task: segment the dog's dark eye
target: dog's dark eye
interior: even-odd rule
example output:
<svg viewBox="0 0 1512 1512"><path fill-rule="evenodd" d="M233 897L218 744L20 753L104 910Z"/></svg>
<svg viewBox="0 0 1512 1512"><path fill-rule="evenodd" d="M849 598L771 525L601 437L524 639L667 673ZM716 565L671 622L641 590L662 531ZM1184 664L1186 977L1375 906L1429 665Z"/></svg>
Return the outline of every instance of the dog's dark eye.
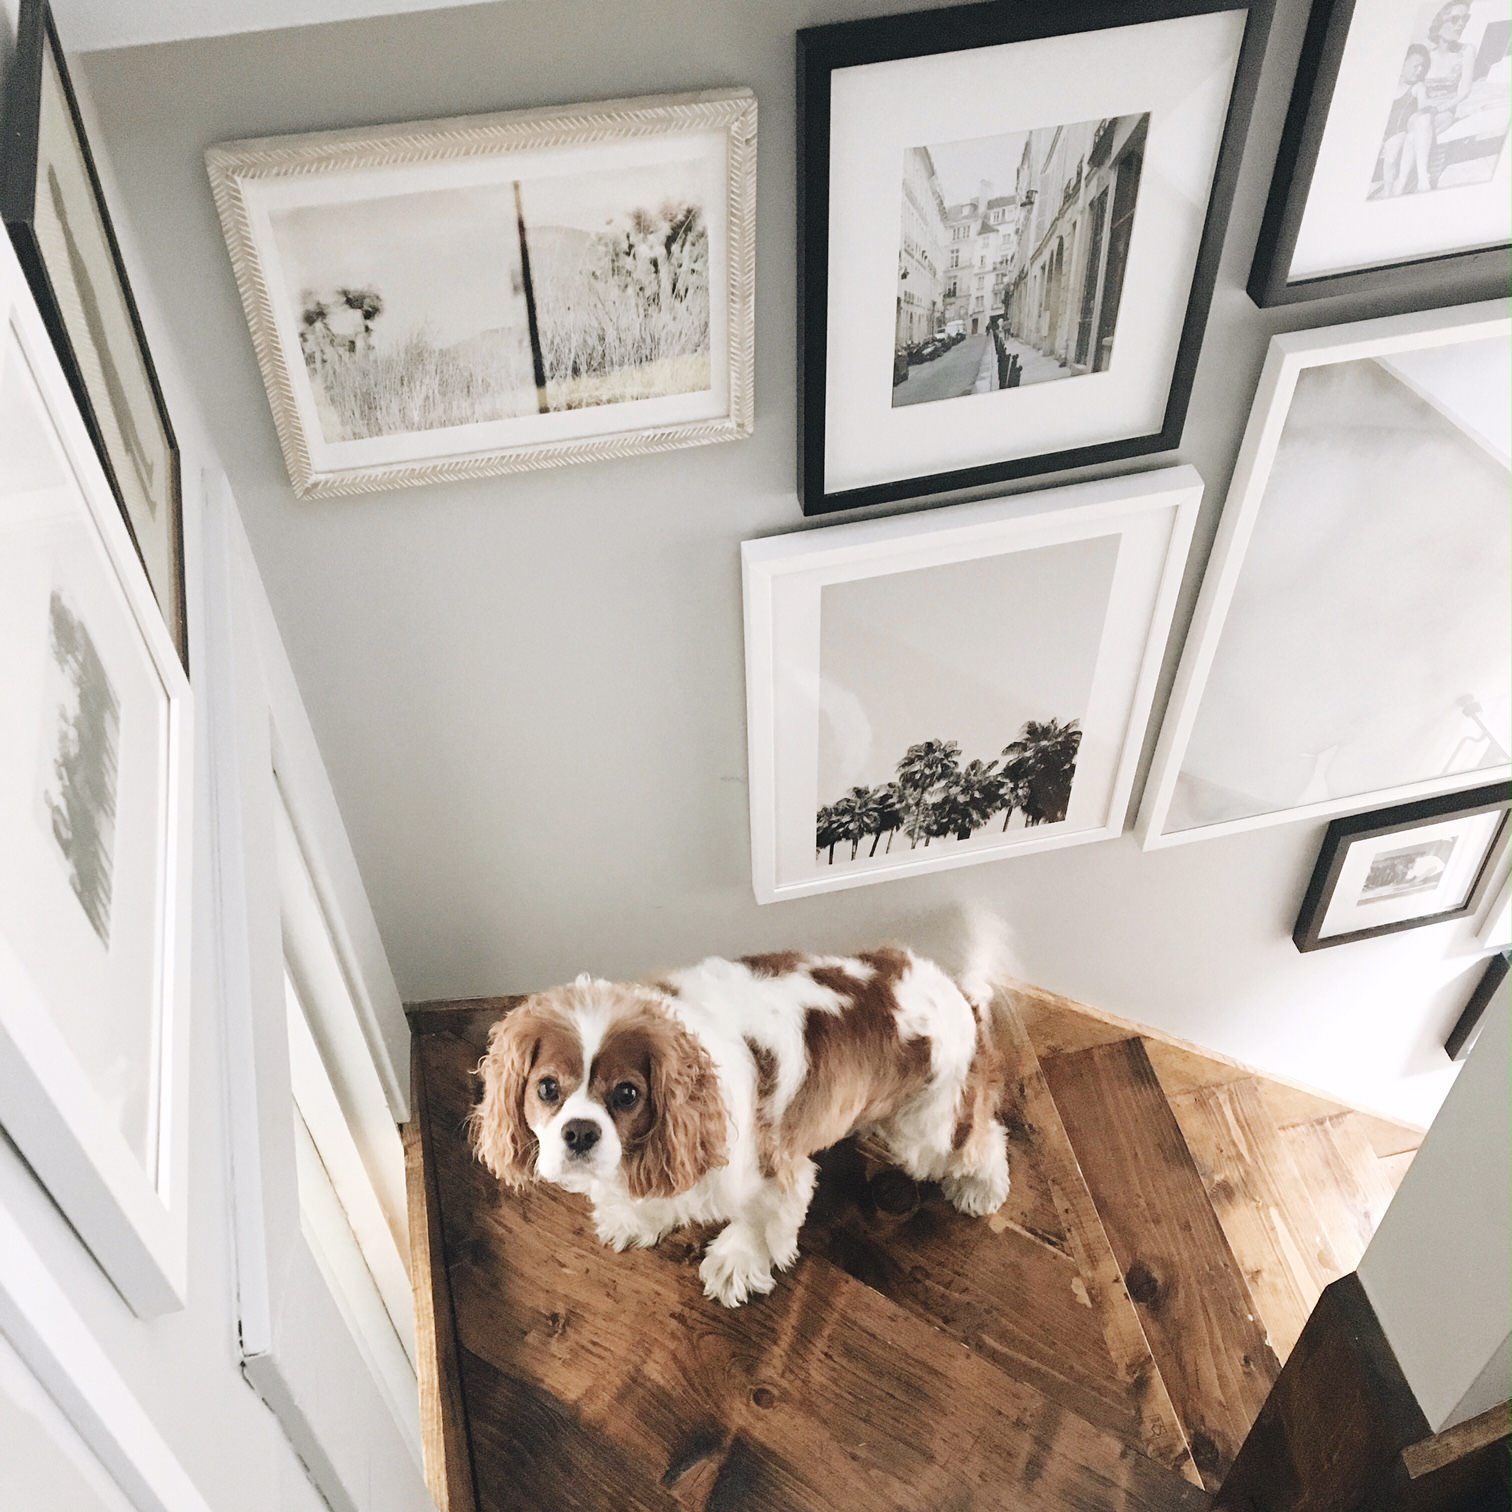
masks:
<svg viewBox="0 0 1512 1512"><path fill-rule="evenodd" d="M612 1105L619 1110L627 1110L635 1105L640 1097L639 1089L633 1084L624 1081L614 1087L612 1094Z"/></svg>
<svg viewBox="0 0 1512 1512"><path fill-rule="evenodd" d="M537 1091L539 1099L549 1104L557 1103L560 1096L560 1090L557 1080L551 1077L543 1077L538 1085Z"/></svg>

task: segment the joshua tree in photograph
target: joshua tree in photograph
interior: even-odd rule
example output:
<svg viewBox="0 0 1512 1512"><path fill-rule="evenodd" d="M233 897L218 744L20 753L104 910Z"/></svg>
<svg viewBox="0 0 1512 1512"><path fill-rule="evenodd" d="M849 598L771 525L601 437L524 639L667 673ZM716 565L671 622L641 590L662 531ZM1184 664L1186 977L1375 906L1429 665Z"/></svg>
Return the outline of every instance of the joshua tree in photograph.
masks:
<svg viewBox="0 0 1512 1512"><path fill-rule="evenodd" d="M973 758L963 764L958 742L935 738L910 745L898 761L894 781L870 788L858 785L817 811L816 852L832 865L837 847L848 843L850 860L858 859L861 845L870 837L867 857L874 856L885 835L887 855L897 831L904 832L913 850L936 839L967 840L1002 814L1004 832L1016 812L1028 828L1066 819L1082 733L1077 720L1061 720L1027 721L1016 738L1003 748L1000 761Z"/></svg>

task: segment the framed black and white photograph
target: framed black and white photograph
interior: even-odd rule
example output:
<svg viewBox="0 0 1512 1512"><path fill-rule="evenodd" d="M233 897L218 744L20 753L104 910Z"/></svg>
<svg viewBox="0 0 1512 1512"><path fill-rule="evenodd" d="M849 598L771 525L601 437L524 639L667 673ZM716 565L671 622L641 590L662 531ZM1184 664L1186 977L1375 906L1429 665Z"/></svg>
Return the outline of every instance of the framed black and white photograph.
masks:
<svg viewBox="0 0 1512 1512"><path fill-rule="evenodd" d="M0 1123L125 1299L144 1317L181 1306L185 1283L193 725L187 678L60 364L12 251L0 247L0 731Z"/></svg>
<svg viewBox="0 0 1512 1512"><path fill-rule="evenodd" d="M0 211L127 523L182 661L188 666L181 484L176 443L46 0L22 0L15 53L7 83L3 147L0 151Z"/></svg>
<svg viewBox="0 0 1512 1512"><path fill-rule="evenodd" d="M1512 0L1315 0L1249 284L1251 295L1262 307L1331 295L1387 292L1420 308L1443 303L1448 279L1458 299L1504 295L1512 272L1512 193L1507 146L1512 98Z"/></svg>
<svg viewBox="0 0 1512 1512"><path fill-rule="evenodd" d="M916 515L748 542L743 546L753 876L757 901L768 902L1120 835L1201 490L1195 470L1178 468L962 506L945 516Z"/></svg>
<svg viewBox="0 0 1512 1512"><path fill-rule="evenodd" d="M800 495L806 515L910 498L1173 448L1179 442L1267 28L1269 1L1165 4L1160 0L1081 0L1052 8L991 3L813 28L799 33Z"/></svg>
<svg viewBox="0 0 1512 1512"><path fill-rule="evenodd" d="M1335 820L1329 826L1292 935L1298 950L1305 952L1464 917L1479 906L1489 872L1504 839L1511 790L1506 782Z"/></svg>
<svg viewBox="0 0 1512 1512"><path fill-rule="evenodd" d="M744 437L753 426L753 304L756 101L740 89L232 143L206 154L215 198L291 481L301 497L318 497L537 468Z"/></svg>
<svg viewBox="0 0 1512 1512"><path fill-rule="evenodd" d="M1175 680L1140 808L1139 833L1146 848L1193 842L1275 824L1423 797L1505 777L1512 771L1512 546L1507 505L1512 463L1512 308L1506 300L1277 336L1271 343Z"/></svg>

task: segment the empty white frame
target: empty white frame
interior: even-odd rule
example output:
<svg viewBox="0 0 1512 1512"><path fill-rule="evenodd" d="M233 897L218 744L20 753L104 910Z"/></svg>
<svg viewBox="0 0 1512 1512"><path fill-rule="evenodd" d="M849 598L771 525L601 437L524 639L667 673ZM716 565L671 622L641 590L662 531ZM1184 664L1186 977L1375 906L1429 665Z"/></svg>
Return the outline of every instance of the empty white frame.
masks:
<svg viewBox="0 0 1512 1512"><path fill-rule="evenodd" d="M0 247L0 732L0 1121L127 1303L142 1317L181 1307L186 1284L192 780L192 697L178 654L9 242Z"/></svg>
<svg viewBox="0 0 1512 1512"><path fill-rule="evenodd" d="M110 1512L129 1506L139 1512L209 1512L209 1507L93 1335L14 1214L0 1204L0 1446L0 1506L19 1511L35 1507L100 1508ZM53 1479L45 1488L46 1501L15 1499L28 1473L28 1457L33 1475L55 1475L66 1465L69 1480ZM39 1452L36 1438L50 1439L49 1453Z"/></svg>
<svg viewBox="0 0 1512 1512"><path fill-rule="evenodd" d="M1137 824L1143 845L1152 848L1446 791L1508 775L1511 584L1507 506L1509 459L1509 303L1498 301L1275 337L1271 346L1161 733Z"/></svg>
<svg viewBox="0 0 1512 1512"><path fill-rule="evenodd" d="M949 510L745 542L743 556L753 879L757 901L767 902L1120 835L1203 484L1194 469L1182 467L960 506Z"/></svg>

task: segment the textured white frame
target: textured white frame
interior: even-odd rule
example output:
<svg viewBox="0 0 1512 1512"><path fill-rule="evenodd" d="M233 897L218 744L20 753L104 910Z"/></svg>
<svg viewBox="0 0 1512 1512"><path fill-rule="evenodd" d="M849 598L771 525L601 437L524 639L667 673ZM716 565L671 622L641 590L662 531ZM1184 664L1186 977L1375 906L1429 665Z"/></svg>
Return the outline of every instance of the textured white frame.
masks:
<svg viewBox="0 0 1512 1512"><path fill-rule="evenodd" d="M1500 300L1275 336L1271 341L1192 622L1185 643L1135 826L1142 847L1148 850L1239 833L1306 818L1321 818L1498 780L1512 774L1512 764L1478 769L1178 831L1166 830L1172 801L1228 612L1241 577L1250 540L1260 514L1299 375L1307 368L1508 335L1512 330L1512 301Z"/></svg>
<svg viewBox="0 0 1512 1512"><path fill-rule="evenodd" d="M742 88L640 98L359 129L237 141L210 148L205 155L218 213L291 482L299 497L317 498L509 473L749 437L754 426L754 299L757 103L751 90ZM727 134L729 406L727 415L580 438L533 443L490 452L322 471L315 469L277 332L268 285L256 246L242 185L252 181L403 163L420 164L527 150L680 135L719 128Z"/></svg>
<svg viewBox="0 0 1512 1512"><path fill-rule="evenodd" d="M946 512L929 512L745 542L742 546L753 887L759 904L1118 837L1125 829L1130 798L1203 489L1202 477L1188 465L957 506ZM1068 539L1081 538L1089 524L1105 525L1116 534L1159 512L1170 513L1170 529L1149 623L1129 629L1145 637L1105 815L1098 826L935 856L899 856L893 864L861 872L784 881L778 875L776 714L779 673L775 655L774 584L785 575L843 563L888 563L887 572L906 572L922 550L932 553L958 545L966 558L982 543L1033 536L1038 545L1045 526L1063 517Z"/></svg>
<svg viewBox="0 0 1512 1512"><path fill-rule="evenodd" d="M212 1512L83 1319L14 1215L0 1204L0 1332L126 1498L141 1512Z"/></svg>
<svg viewBox="0 0 1512 1512"><path fill-rule="evenodd" d="M284 805L307 872L308 906L317 911L358 1016L358 1033L343 1049L372 1062L357 1069L380 1085L395 1124L409 1118L409 1029L334 797L229 488L219 477L205 489L206 641L198 662L213 682L208 740L225 1004L225 1063L237 1295L238 1349L244 1374L275 1413L321 1492L337 1512L411 1512L431 1506L418 1454L352 1335L302 1226L284 978L292 941L280 877L278 806Z"/></svg>
<svg viewBox="0 0 1512 1512"><path fill-rule="evenodd" d="M156 1170L146 1171L98 1100L81 1066L56 1029L27 974L0 937L0 1121L124 1299L142 1317L156 1316L182 1307L187 1286L191 952L194 717L190 686L153 592L10 243L0 236L0 327L14 332L38 385L41 402L58 431L85 503L114 567L123 596L167 696L165 824L158 841L163 884L158 1066Z"/></svg>

